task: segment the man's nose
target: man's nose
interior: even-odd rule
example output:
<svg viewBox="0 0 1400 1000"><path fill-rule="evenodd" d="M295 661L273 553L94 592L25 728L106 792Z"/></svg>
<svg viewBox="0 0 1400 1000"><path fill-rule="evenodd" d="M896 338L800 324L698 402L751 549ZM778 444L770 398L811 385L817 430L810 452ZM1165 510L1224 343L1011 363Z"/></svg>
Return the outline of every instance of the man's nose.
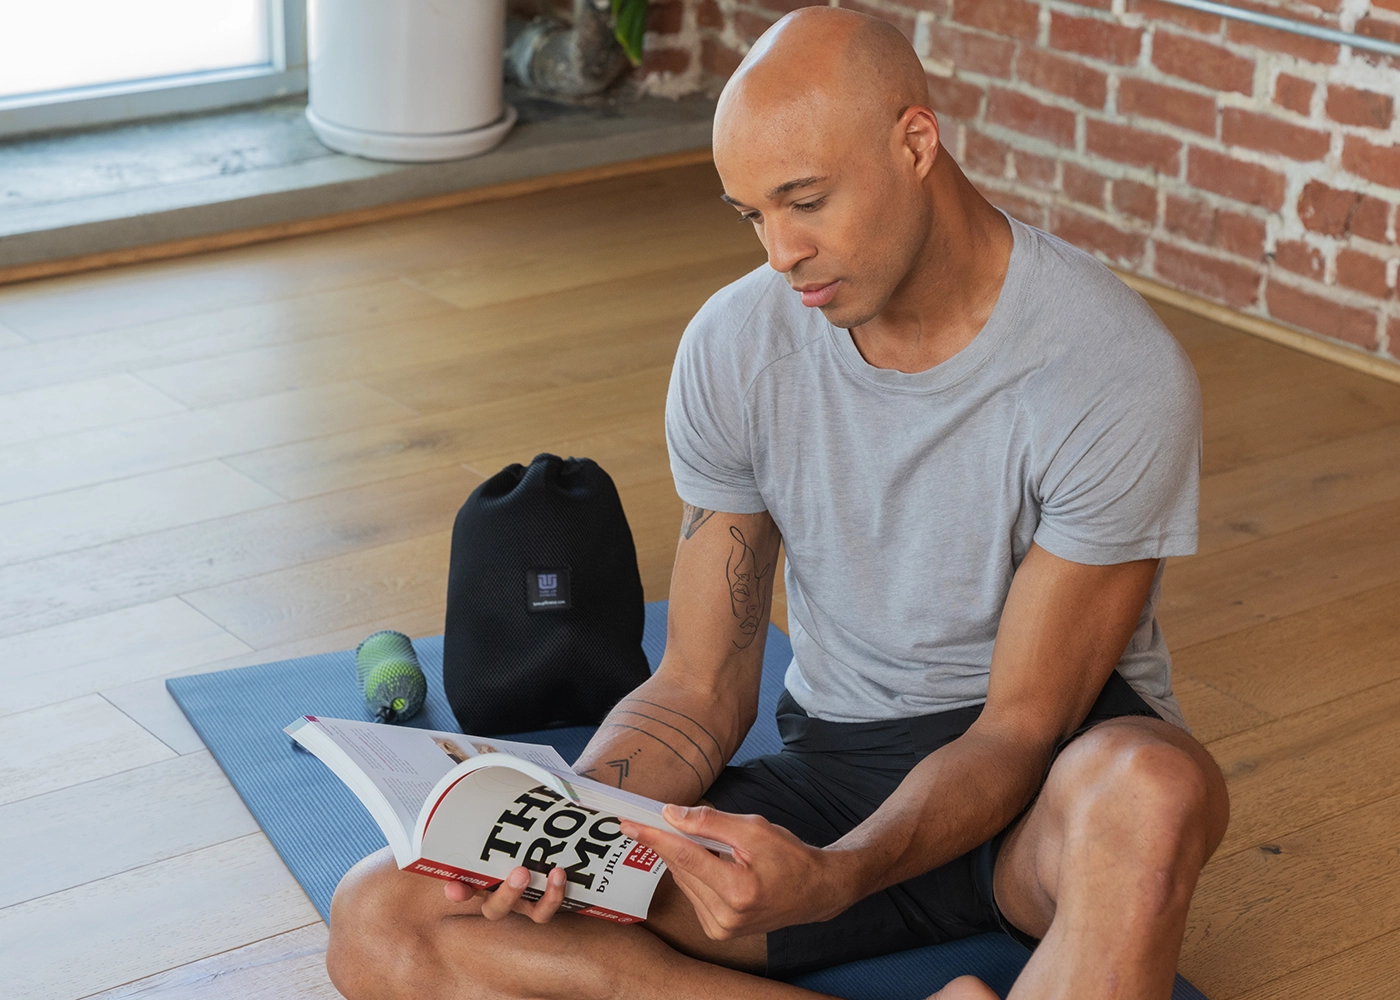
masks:
<svg viewBox="0 0 1400 1000"><path fill-rule="evenodd" d="M801 261L815 256L816 249L809 239L804 236L796 226L765 224L764 242L768 255L770 266L780 273L788 273Z"/></svg>

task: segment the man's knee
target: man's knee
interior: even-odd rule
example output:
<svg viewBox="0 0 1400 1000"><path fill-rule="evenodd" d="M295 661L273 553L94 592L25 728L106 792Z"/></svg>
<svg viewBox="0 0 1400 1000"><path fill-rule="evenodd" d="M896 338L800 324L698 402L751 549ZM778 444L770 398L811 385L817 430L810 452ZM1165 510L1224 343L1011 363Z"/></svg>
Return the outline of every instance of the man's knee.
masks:
<svg viewBox="0 0 1400 1000"><path fill-rule="evenodd" d="M1206 751L1185 734L1161 722L1132 719L1101 724L1072 744L1061 756L1050 776L1067 805L1065 832L1099 841L1109 836L1123 839L1120 850L1141 852L1150 863L1179 862L1202 866L1221 840L1228 822L1228 797L1220 770Z"/></svg>
<svg viewBox="0 0 1400 1000"><path fill-rule="evenodd" d="M422 980L423 966L431 957L419 908L408 905L413 886L404 884L405 879L423 880L400 872L387 849L363 859L342 878L332 900L326 965L331 979L338 991L350 1000L376 1000L398 996L398 986Z"/></svg>

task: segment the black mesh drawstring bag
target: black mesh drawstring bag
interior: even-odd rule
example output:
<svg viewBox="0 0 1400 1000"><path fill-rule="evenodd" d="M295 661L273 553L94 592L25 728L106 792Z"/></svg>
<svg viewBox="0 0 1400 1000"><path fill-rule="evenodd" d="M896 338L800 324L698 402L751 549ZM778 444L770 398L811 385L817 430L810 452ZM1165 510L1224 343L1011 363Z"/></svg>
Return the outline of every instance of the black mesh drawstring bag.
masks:
<svg viewBox="0 0 1400 1000"><path fill-rule="evenodd" d="M445 626L443 676L446 697L464 733L496 735L567 725L597 724L624 695L650 676L641 644L644 622L643 594L632 536L612 478L592 460L540 454L527 466L511 464L475 489L457 514L452 537Z"/></svg>

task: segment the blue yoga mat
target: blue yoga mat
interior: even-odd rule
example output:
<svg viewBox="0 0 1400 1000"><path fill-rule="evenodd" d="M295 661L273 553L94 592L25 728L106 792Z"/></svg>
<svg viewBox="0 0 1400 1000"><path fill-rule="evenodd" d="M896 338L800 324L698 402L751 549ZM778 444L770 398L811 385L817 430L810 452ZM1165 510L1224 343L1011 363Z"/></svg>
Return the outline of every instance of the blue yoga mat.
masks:
<svg viewBox="0 0 1400 1000"><path fill-rule="evenodd" d="M299 715L353 718L367 717L354 681L354 651L343 651L237 669L168 679L166 685L314 905L326 919L335 885L356 861L387 845L382 833L352 793L313 756L295 750L282 728ZM920 1000L959 975L975 974L1004 997L1031 953L1003 934L985 934L963 940L855 962L796 978L797 985L852 1000ZM740 761L781 749L774 714L792 649L787 637L771 625L765 653L758 720L734 759ZM414 641L430 690L424 711L407 724L435 730L460 731L442 692L442 639L437 637ZM520 734L511 738L551 744L569 761L578 757L594 727L573 727ZM643 647L654 670L665 646L666 603L648 604ZM1172 1000L1207 1000L1200 992L1178 975Z"/></svg>

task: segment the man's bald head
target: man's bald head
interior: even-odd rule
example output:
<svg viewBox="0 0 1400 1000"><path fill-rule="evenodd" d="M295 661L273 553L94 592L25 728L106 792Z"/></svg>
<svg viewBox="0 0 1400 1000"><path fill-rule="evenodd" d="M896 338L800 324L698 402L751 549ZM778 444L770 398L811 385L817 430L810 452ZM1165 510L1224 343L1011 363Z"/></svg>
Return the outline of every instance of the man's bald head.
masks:
<svg viewBox="0 0 1400 1000"><path fill-rule="evenodd" d="M785 16L761 36L732 75L720 97L715 126L716 141L744 124L768 123L781 128L785 120L799 115L809 128L819 123L845 131L872 125L883 134L908 107L928 105L927 81L922 65L905 37L888 22L852 11L827 7L808 7Z"/></svg>

